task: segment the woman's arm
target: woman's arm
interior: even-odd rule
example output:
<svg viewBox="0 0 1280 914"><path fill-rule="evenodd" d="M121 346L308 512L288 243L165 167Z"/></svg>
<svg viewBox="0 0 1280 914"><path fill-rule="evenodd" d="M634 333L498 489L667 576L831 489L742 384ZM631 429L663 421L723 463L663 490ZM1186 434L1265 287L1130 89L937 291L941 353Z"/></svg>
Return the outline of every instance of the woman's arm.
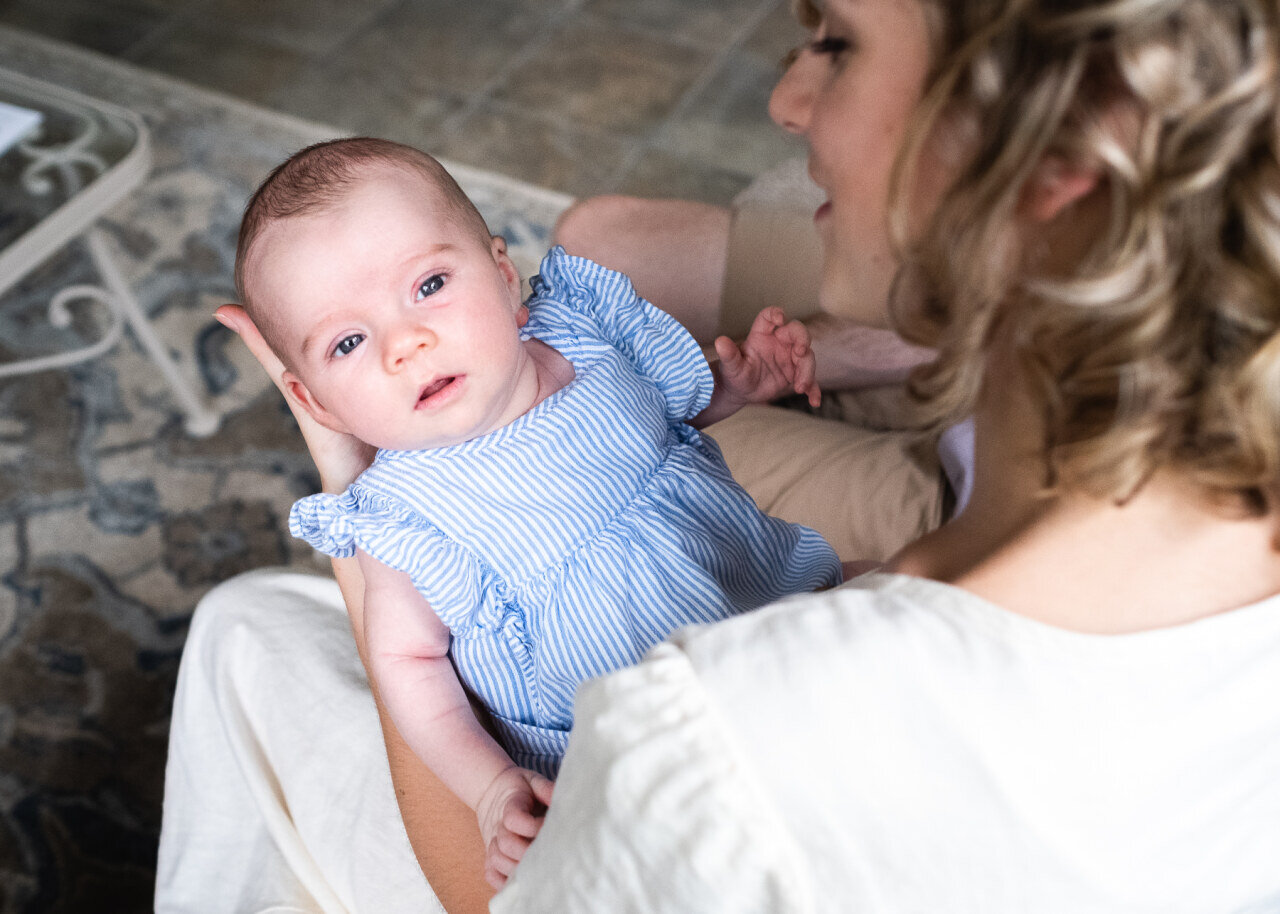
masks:
<svg viewBox="0 0 1280 914"><path fill-rule="evenodd" d="M805 320L810 334L810 344L816 360L816 383L824 390L845 390L901 383L914 367L932 360L936 354L934 350L911 345L891 330L873 327L836 316L821 314Z"/></svg>
<svg viewBox="0 0 1280 914"><path fill-rule="evenodd" d="M393 786L410 843L432 889L450 914L485 913L493 891L484 880L484 850L474 814L441 783L410 749L392 723L370 676L371 689L382 727ZM371 462L372 450L358 441L323 428L287 394L281 381L285 369L242 308L231 304L218 309L217 319L241 337L290 405L327 491L341 491ZM334 575L342 591L360 658L368 673L369 658L363 632L364 581L355 558L333 560Z"/></svg>
<svg viewBox="0 0 1280 914"><path fill-rule="evenodd" d="M763 784L737 737L708 696L691 663L676 645L666 641L636 665L581 685L575 699L575 725L545 826L505 888L492 903L493 913L552 912L560 914L685 914L710 911L757 912L826 910L811 894L794 837L777 810L777 799Z"/></svg>

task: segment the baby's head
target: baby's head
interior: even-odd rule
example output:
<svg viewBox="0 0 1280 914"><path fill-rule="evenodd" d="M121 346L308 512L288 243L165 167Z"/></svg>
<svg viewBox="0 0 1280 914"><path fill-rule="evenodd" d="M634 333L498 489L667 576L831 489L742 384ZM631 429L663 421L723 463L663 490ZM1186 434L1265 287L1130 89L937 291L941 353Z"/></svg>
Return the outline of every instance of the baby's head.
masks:
<svg viewBox="0 0 1280 914"><path fill-rule="evenodd" d="M298 151L274 169L249 199L240 228L235 264L235 284L240 301L277 354L291 367L290 355L282 350L281 315L265 300L258 282L263 272L256 256L258 241L268 229L284 220L308 216L320 218L332 213L373 176L391 170L421 178L421 192L434 195L434 204L460 235L470 233L487 246L491 237L483 217L449 173L434 158L410 146L378 138L358 137L322 142Z"/></svg>
<svg viewBox="0 0 1280 914"><path fill-rule="evenodd" d="M441 165L419 150L380 139L356 138L322 143L300 151L274 170L250 199L241 228L236 259L236 286L245 309L286 367L286 387L319 422L382 448L436 447L484 434L505 413L504 404L529 367L518 331L527 315L521 303L519 278L501 239L491 236L479 212Z"/></svg>

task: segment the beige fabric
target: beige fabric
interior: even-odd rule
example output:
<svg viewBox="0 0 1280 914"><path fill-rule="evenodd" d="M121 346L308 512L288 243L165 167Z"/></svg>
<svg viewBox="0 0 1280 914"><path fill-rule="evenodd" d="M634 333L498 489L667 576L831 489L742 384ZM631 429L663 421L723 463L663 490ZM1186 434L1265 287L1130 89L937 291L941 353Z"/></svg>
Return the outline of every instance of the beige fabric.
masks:
<svg viewBox="0 0 1280 914"><path fill-rule="evenodd" d="M746 334L755 315L766 306L781 306L789 318L802 319L816 313L822 261L820 241L813 223L813 213L824 197L807 175L806 160L802 157L789 160L756 178L733 202L724 281L721 297L720 332L738 339Z"/></svg>
<svg viewBox="0 0 1280 914"><path fill-rule="evenodd" d="M842 560L885 560L908 543L938 526L943 517L945 485L930 441L915 432L874 430L785 408L752 405L705 430L720 444L732 474L767 513L814 528L826 538Z"/></svg>
<svg viewBox="0 0 1280 914"><path fill-rule="evenodd" d="M821 251L812 221L812 209L800 211L754 206L735 210L731 224L720 312L720 333L737 339L746 335L755 316L765 307L781 306L789 319L804 319L817 313L817 295L821 272Z"/></svg>

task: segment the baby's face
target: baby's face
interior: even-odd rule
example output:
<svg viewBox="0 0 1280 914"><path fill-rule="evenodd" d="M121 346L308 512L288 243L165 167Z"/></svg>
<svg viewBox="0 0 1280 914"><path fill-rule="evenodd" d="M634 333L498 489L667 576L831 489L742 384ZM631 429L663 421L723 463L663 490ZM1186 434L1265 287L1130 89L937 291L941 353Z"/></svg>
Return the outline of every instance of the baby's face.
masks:
<svg viewBox="0 0 1280 914"><path fill-rule="evenodd" d="M290 388L321 423L381 448L408 449L440 447L465 441L506 425L529 408L537 392L536 371L517 332L525 317L517 272L497 239L489 243L458 227L438 192L424 177L395 169L381 169L368 174L334 210L276 221L258 238L252 262L256 299L276 316Z"/></svg>

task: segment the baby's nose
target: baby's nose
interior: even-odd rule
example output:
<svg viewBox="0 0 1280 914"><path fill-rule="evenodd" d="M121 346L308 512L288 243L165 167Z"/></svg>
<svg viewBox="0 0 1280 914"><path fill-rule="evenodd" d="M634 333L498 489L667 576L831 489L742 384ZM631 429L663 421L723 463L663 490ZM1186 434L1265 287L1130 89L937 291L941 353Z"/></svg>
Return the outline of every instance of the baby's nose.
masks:
<svg viewBox="0 0 1280 914"><path fill-rule="evenodd" d="M403 328L395 332L388 341L385 351L385 357L388 370L396 371L402 368L408 363L434 349L438 341L436 334L429 328L421 326Z"/></svg>

